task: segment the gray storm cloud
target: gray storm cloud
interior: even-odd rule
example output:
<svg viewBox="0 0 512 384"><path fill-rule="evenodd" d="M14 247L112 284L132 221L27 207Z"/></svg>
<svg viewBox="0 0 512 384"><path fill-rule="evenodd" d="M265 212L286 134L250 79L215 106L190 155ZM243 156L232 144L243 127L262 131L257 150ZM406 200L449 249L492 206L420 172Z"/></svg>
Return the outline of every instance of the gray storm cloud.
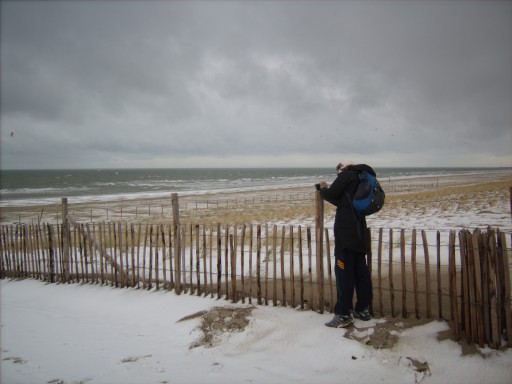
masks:
<svg viewBox="0 0 512 384"><path fill-rule="evenodd" d="M340 155L382 166L512 166L512 1L405 2L401 1L279 1L265 2L195 1L141 2L1 1L1 168L160 166L203 166L206 158L214 166L330 166Z"/></svg>

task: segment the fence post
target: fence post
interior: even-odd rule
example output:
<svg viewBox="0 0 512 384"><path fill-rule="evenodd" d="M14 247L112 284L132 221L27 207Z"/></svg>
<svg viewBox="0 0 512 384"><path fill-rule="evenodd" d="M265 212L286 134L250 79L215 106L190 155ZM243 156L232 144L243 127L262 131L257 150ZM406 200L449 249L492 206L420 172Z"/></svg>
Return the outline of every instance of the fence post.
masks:
<svg viewBox="0 0 512 384"><path fill-rule="evenodd" d="M256 263L257 293L257 301L258 305L262 305L262 300L261 277L261 249L262 245L261 234L261 224L257 224L257 240L256 259Z"/></svg>
<svg viewBox="0 0 512 384"><path fill-rule="evenodd" d="M437 283L438 305L438 315L439 319L443 319L442 304L442 296L441 273L441 237L439 229L436 233L436 240L437 262Z"/></svg>
<svg viewBox="0 0 512 384"><path fill-rule="evenodd" d="M370 281L372 281L372 246L371 248L372 240L372 235L371 228L368 228L367 244L366 249L367 247L367 253L366 258L367 266L370 278ZM372 286L372 294L371 299L369 305L369 310L371 315L374 316L373 295L373 283ZM326 236L327 240L327 244L330 242ZM330 263L329 264L329 268L331 268ZM335 302L334 298L332 301ZM331 297L332 299L332 295L331 293ZM334 305L333 303L333 307L334 309Z"/></svg>
<svg viewBox="0 0 512 384"><path fill-rule="evenodd" d="M382 290L382 254L383 232L383 228L379 229L378 245L377 268L378 290L379 308L380 316L383 317L384 315L383 307Z"/></svg>
<svg viewBox="0 0 512 384"><path fill-rule="evenodd" d="M53 226L49 223L47 224L48 232L48 241L49 263L49 281L52 283L56 282L55 281L55 263L54 259L55 255L55 248L54 250L55 242L53 230Z"/></svg>
<svg viewBox="0 0 512 384"><path fill-rule="evenodd" d="M510 186L509 191L510 206L511 212L511 222L512 220L512 186L511 188ZM512 240L512 233L511 235L511 242Z"/></svg>
<svg viewBox="0 0 512 384"><path fill-rule="evenodd" d="M237 259L236 255L238 247L238 243L237 234L238 233L237 224L234 224L233 234L229 234L229 258L231 278L230 285L231 283L231 298L233 303L236 303L238 301L237 292ZM241 270L241 274L243 277L243 267ZM226 244L226 252L228 248L228 244ZM242 296L244 295L242 287ZM226 263L228 262L226 258Z"/></svg>
<svg viewBox="0 0 512 384"><path fill-rule="evenodd" d="M490 344L491 348L498 349L500 345L501 331L500 323L502 319L498 316L498 312L501 311L501 297L499 277L499 272L500 266L498 261L496 245L496 235L489 227L488 229L486 239L489 249L488 255L489 259L489 271L490 287L489 291L490 311L491 337Z"/></svg>
<svg viewBox="0 0 512 384"><path fill-rule="evenodd" d="M453 327L452 328L454 335L455 340L458 341L460 338L459 319L458 315L457 292L457 279L456 274L455 251L455 237L456 235L454 230L451 230L449 237L449 270L450 292L450 298L451 318Z"/></svg>
<svg viewBox="0 0 512 384"><path fill-rule="evenodd" d="M412 231L411 250L412 275L413 281L413 287L415 315L418 320L420 318L419 309L418 286L417 268L416 259L417 232L415 227Z"/></svg>
<svg viewBox="0 0 512 384"><path fill-rule="evenodd" d="M425 263L425 267L426 295L425 299L426 301L426 314L427 318L431 318L431 292L430 269L430 260L429 253L428 242L425 230L422 230L422 237L424 252Z"/></svg>
<svg viewBox="0 0 512 384"><path fill-rule="evenodd" d="M175 245L174 255L175 257L175 292L180 295L181 291L181 242L180 229L179 210L178 193L171 193L171 200L173 216L173 229Z"/></svg>
<svg viewBox="0 0 512 384"><path fill-rule="evenodd" d="M63 274L64 282L70 282L69 264L70 244L70 225L68 217L68 200L64 196L61 200L62 204L62 233L63 255Z"/></svg>
<svg viewBox="0 0 512 384"><path fill-rule="evenodd" d="M394 294L393 270L393 230L394 229L390 228L389 233L389 263L388 267L389 275L389 287L390 295L391 313L392 317L396 317L395 307Z"/></svg>
<svg viewBox="0 0 512 384"><path fill-rule="evenodd" d="M332 280L331 254L330 249L330 242L329 240L328 229L324 227L324 231L325 237L324 236L326 247L326 254L328 273L327 271L330 297L330 312L334 312L334 307L336 303L336 297L334 296ZM372 309L371 304L370 305L370 309ZM371 276L371 271L370 274Z"/></svg>
<svg viewBox="0 0 512 384"><path fill-rule="evenodd" d="M509 192L510 205L511 211L511 221L512 219L512 187L510 187Z"/></svg>
<svg viewBox="0 0 512 384"><path fill-rule="evenodd" d="M468 233L470 237L474 260L475 304L475 309L477 333L478 341L480 347L484 347L485 340L484 333L485 324L484 321L484 310L482 298L482 274L481 269L482 261L479 246L479 240L480 232L476 229L472 235Z"/></svg>
<svg viewBox="0 0 512 384"><path fill-rule="evenodd" d="M400 236L400 240L401 262L402 284L402 317L407 319L407 289L406 280L405 257L405 230L401 229Z"/></svg>
<svg viewBox="0 0 512 384"><path fill-rule="evenodd" d="M503 283L504 287L504 291L503 304L505 316L505 324L503 328L507 329L506 330L507 340L507 346L512 348L512 324L511 293L510 295L511 286L509 270L509 260L507 250L506 239L505 235L502 231L499 235L499 245L501 250L502 256L503 269L504 273L503 275L504 279Z"/></svg>
<svg viewBox="0 0 512 384"><path fill-rule="evenodd" d="M315 221L316 233L316 249L317 271L317 280L318 298L319 296L318 305L318 309L321 314L324 312L324 282L323 259L323 244L324 222L324 203L321 195L319 190L317 190L315 195L316 205L316 217Z"/></svg>

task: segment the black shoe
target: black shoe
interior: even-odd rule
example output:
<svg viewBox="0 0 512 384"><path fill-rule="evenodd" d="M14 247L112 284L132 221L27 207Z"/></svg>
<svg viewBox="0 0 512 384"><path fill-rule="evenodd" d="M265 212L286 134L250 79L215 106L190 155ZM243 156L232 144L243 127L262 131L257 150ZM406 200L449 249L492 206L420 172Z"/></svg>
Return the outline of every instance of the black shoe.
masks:
<svg viewBox="0 0 512 384"><path fill-rule="evenodd" d="M353 311L353 317L365 321L369 321L372 317L369 312L369 309L367 308L361 311Z"/></svg>
<svg viewBox="0 0 512 384"><path fill-rule="evenodd" d="M333 319L325 324L325 325L329 327L340 328L344 328L348 326L353 323L353 319L351 315L344 315L346 316L340 315L334 315Z"/></svg>

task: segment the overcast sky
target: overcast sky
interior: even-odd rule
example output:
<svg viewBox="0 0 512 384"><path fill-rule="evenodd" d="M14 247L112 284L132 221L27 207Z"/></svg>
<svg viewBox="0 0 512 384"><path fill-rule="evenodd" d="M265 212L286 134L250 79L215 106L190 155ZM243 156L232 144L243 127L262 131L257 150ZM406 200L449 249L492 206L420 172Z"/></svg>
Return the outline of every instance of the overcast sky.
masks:
<svg viewBox="0 0 512 384"><path fill-rule="evenodd" d="M512 166L512 1L214 1L1 1L1 168L241 167L308 166L334 167L339 160L370 163L376 167L397 166Z"/></svg>

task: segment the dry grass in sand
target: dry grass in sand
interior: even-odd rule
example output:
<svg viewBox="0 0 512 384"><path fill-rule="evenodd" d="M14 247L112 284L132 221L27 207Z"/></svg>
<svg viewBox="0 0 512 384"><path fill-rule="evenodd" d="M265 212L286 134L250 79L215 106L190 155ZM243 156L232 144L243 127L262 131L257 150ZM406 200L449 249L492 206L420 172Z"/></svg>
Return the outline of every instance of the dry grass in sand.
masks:
<svg viewBox="0 0 512 384"><path fill-rule="evenodd" d="M180 218L182 222L193 222L208 225L218 223L249 224L282 223L283 224L293 222L310 222L315 216L315 209L313 197L309 199L278 201L267 201L255 203L234 205L229 207L222 207L211 209L193 210L182 212Z"/></svg>
<svg viewBox="0 0 512 384"><path fill-rule="evenodd" d="M462 212L476 211L478 213L484 214L497 205L507 206L510 196L510 187L512 187L512 178L509 180L489 181L478 184L462 185L441 185L434 188L411 192L387 193L385 206L376 216L382 221L393 221L398 217L430 215L433 211L437 214L450 213L455 211ZM182 214L182 221L206 224L222 223L245 224L263 224L267 223L313 225L316 213L313 194L310 199L279 201L244 205L205 210L192 210ZM327 203L324 205L326 223L334 219L335 207ZM502 214L509 215L511 211Z"/></svg>
<svg viewBox="0 0 512 384"><path fill-rule="evenodd" d="M382 218L388 217L390 219L396 218L397 216L420 215L430 214L434 211L439 214L457 211L468 212L476 210L477 213L484 214L489 212L491 207L495 207L500 204L506 206L510 198L510 189L512 186L512 179L508 181L503 181L487 182L479 184L446 186L424 191L386 195L386 203L379 215Z"/></svg>

